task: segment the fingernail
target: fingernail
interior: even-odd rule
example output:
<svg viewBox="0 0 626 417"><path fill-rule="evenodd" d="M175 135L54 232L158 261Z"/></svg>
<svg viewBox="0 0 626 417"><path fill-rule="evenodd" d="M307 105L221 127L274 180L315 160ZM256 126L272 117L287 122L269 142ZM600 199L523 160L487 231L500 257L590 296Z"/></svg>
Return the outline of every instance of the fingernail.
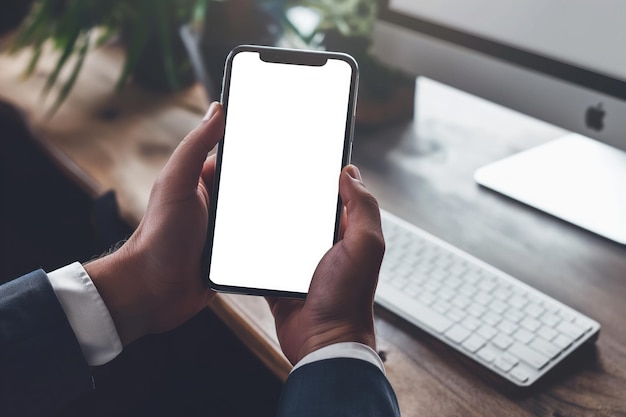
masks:
<svg viewBox="0 0 626 417"><path fill-rule="evenodd" d="M362 181L362 178L359 170L356 166L352 165L349 165L346 171L351 177L359 181Z"/></svg>
<svg viewBox="0 0 626 417"><path fill-rule="evenodd" d="M215 113L216 111L217 106L217 102L212 102L207 111L205 115L202 120L204 122L209 121Z"/></svg>

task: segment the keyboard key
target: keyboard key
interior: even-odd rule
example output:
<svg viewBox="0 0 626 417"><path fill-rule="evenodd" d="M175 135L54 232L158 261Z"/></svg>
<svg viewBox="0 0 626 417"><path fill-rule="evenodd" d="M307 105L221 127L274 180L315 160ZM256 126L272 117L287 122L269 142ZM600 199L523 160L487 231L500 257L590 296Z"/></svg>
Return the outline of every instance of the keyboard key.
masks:
<svg viewBox="0 0 626 417"><path fill-rule="evenodd" d="M474 297L474 301L476 301L479 305L483 306L487 306L491 302L493 298L487 293L482 291L477 293Z"/></svg>
<svg viewBox="0 0 626 417"><path fill-rule="evenodd" d="M522 320L525 316L525 314L519 310L515 308L510 308L504 313L504 317L505 317L509 320L515 323L517 323Z"/></svg>
<svg viewBox="0 0 626 417"><path fill-rule="evenodd" d="M592 327L593 327L591 322L581 317L577 317L573 322L574 325L578 327L585 332L592 329Z"/></svg>
<svg viewBox="0 0 626 417"><path fill-rule="evenodd" d="M495 299L489 304L489 308L496 312L496 313L501 314L508 309L508 305L500 300L496 299Z"/></svg>
<svg viewBox="0 0 626 417"><path fill-rule="evenodd" d="M573 342L573 340L563 335L559 334L553 341L552 339L552 343L561 349L564 350L570 346Z"/></svg>
<svg viewBox="0 0 626 417"><path fill-rule="evenodd" d="M496 357L496 353L491 349L487 347L482 348L479 352L478 350L477 356L489 363L493 361Z"/></svg>
<svg viewBox="0 0 626 417"><path fill-rule="evenodd" d="M451 303L457 307L463 309L467 307L471 302L471 300L465 296L461 294L460 294L455 297L455 298L451 300Z"/></svg>
<svg viewBox="0 0 626 417"><path fill-rule="evenodd" d="M441 300L442 299L448 301L453 298L456 294L456 292L448 287L444 286L437 292L437 294Z"/></svg>
<svg viewBox="0 0 626 417"><path fill-rule="evenodd" d="M488 293L492 291L493 289L497 287L497 282L494 280L484 279L479 283L479 288Z"/></svg>
<svg viewBox="0 0 626 417"><path fill-rule="evenodd" d="M517 324L516 324L505 319L498 324L497 329L505 334L510 335L514 333L518 328Z"/></svg>
<svg viewBox="0 0 626 417"><path fill-rule="evenodd" d="M481 326L481 321L471 316L467 316L462 322L461 324L466 328L471 331L473 331L477 329Z"/></svg>
<svg viewBox="0 0 626 417"><path fill-rule="evenodd" d="M426 306L428 306L438 299L435 295L430 292L425 290L418 297L418 301Z"/></svg>
<svg viewBox="0 0 626 417"><path fill-rule="evenodd" d="M438 333L442 333L449 328L453 324L450 320L427 307L415 302L414 300L392 287L379 286L376 292L381 294L388 299L393 299L396 307L416 318L427 327Z"/></svg>
<svg viewBox="0 0 626 417"><path fill-rule="evenodd" d="M512 306L518 309L522 309L528 302L526 298L519 295L515 295L508 300L508 303Z"/></svg>
<svg viewBox="0 0 626 417"><path fill-rule="evenodd" d="M531 302L540 305L543 301L544 299L538 295L533 293L527 293L527 295L526 296L530 303Z"/></svg>
<svg viewBox="0 0 626 417"><path fill-rule="evenodd" d="M492 326L496 326L502 319L501 316L496 313L492 311L487 311L481 318L484 322Z"/></svg>
<svg viewBox="0 0 626 417"><path fill-rule="evenodd" d="M500 357L497 357L494 362L494 366L504 372L507 372L513 368L512 364L504 360Z"/></svg>
<svg viewBox="0 0 626 417"><path fill-rule="evenodd" d="M499 333L494 337L491 341L494 345L503 350L507 349L513 342L513 339L505 334Z"/></svg>
<svg viewBox="0 0 626 417"><path fill-rule="evenodd" d="M435 269L428 275L430 279L439 282L445 281L444 280L450 275L447 273L443 270L439 269Z"/></svg>
<svg viewBox="0 0 626 417"><path fill-rule="evenodd" d="M526 370L520 366L516 366L518 367L513 368L509 373L511 376L520 382L524 383L525 382L530 378L530 373Z"/></svg>
<svg viewBox="0 0 626 417"><path fill-rule="evenodd" d="M480 317L487 311L486 308L478 304L474 303L467 307L467 312L475 317Z"/></svg>
<svg viewBox="0 0 626 417"><path fill-rule="evenodd" d="M499 357L504 361L505 361L509 363L513 366L515 366L519 363L519 359L516 357L506 352L505 352Z"/></svg>
<svg viewBox="0 0 626 417"><path fill-rule="evenodd" d="M565 309L561 309L558 314L564 321L570 322L574 320L575 316L575 314L574 313L570 311Z"/></svg>
<svg viewBox="0 0 626 417"><path fill-rule="evenodd" d="M519 363L519 360L515 357L509 354L505 353L495 359L494 364L496 367L504 372L507 372Z"/></svg>
<svg viewBox="0 0 626 417"><path fill-rule="evenodd" d="M486 340L479 336L475 334L473 334L462 343L462 346L467 350L472 353L476 352L478 350L484 346L486 342Z"/></svg>
<svg viewBox="0 0 626 417"><path fill-rule="evenodd" d="M502 301L506 301L513 293L510 289L506 288L499 288L493 292L494 296L495 297Z"/></svg>
<svg viewBox="0 0 626 417"><path fill-rule="evenodd" d="M546 313L540 317L540 321L547 325L551 327L553 327L563 320L558 316L554 314L550 313Z"/></svg>
<svg viewBox="0 0 626 417"><path fill-rule="evenodd" d="M537 334L545 339L549 341L553 340L558 334L558 332L552 328L544 325L538 329Z"/></svg>
<svg viewBox="0 0 626 417"><path fill-rule="evenodd" d="M459 322L463 320L467 315L466 313L461 310L457 308L451 308L446 314L446 316L455 322Z"/></svg>
<svg viewBox="0 0 626 417"><path fill-rule="evenodd" d="M462 280L459 278L458 278L451 276L444 282L445 285L453 289L455 289L462 285L463 284L463 280Z"/></svg>
<svg viewBox="0 0 626 417"><path fill-rule="evenodd" d="M473 285L469 284L466 283L458 289L459 293L471 298L472 297L478 292L477 288Z"/></svg>
<svg viewBox="0 0 626 417"><path fill-rule="evenodd" d="M445 314L451 307L450 303L447 302L443 300L437 300L432 306L433 309L438 312L442 314Z"/></svg>
<svg viewBox="0 0 626 417"><path fill-rule="evenodd" d="M402 290L406 293L406 294L412 298L415 298L419 296L421 292L419 289L413 288L406 288Z"/></svg>
<svg viewBox="0 0 626 417"><path fill-rule="evenodd" d="M389 280L394 287L401 289L402 288L409 282L408 279L407 279L403 277L397 277Z"/></svg>
<svg viewBox="0 0 626 417"><path fill-rule="evenodd" d="M449 268L449 273L450 271L451 275L459 275L465 272L466 270L466 266L460 263L454 265Z"/></svg>
<svg viewBox="0 0 626 417"><path fill-rule="evenodd" d="M494 337L498 333L496 329L488 325L483 324L480 328L479 328L477 333L483 337L488 340Z"/></svg>
<svg viewBox="0 0 626 417"><path fill-rule="evenodd" d="M559 355L562 350L555 345L541 338L536 338L528 345L532 348L545 355L549 358L552 359Z"/></svg>
<svg viewBox="0 0 626 417"><path fill-rule="evenodd" d="M545 311L545 309L539 305L535 303L530 303L524 308L524 312L528 314L530 317L537 318L541 316Z"/></svg>
<svg viewBox="0 0 626 417"><path fill-rule="evenodd" d="M522 328L515 332L513 336L514 338L524 344L528 344L529 342L535 338L535 335L527 330L523 328Z"/></svg>
<svg viewBox="0 0 626 417"><path fill-rule="evenodd" d="M420 263L416 268L416 272L420 275L423 276L429 276L432 271L432 266L428 264L424 263Z"/></svg>
<svg viewBox="0 0 626 417"><path fill-rule="evenodd" d="M466 283L473 284L478 283L476 282L480 281L481 277L478 273L474 271L470 271L466 275L465 274L463 278Z"/></svg>
<svg viewBox="0 0 626 417"><path fill-rule="evenodd" d="M546 356L529 347L518 342L514 342L507 351L533 367L535 369L540 370L548 363L550 359Z"/></svg>
<svg viewBox="0 0 626 417"><path fill-rule="evenodd" d="M424 288L434 293L442 286L437 282L435 281L429 281L424 284Z"/></svg>
<svg viewBox="0 0 626 417"><path fill-rule="evenodd" d="M396 278L407 279L411 278L414 274L413 269L411 268L407 265L403 265L396 268L394 274Z"/></svg>
<svg viewBox="0 0 626 417"><path fill-rule="evenodd" d="M563 321L555 328L560 332L564 334L574 340L579 339L586 331L581 328L576 326L569 322Z"/></svg>
<svg viewBox="0 0 626 417"><path fill-rule="evenodd" d="M527 317L521 321L520 324L523 327L532 332L535 332L541 325L541 323L535 319L534 319L530 317Z"/></svg>
<svg viewBox="0 0 626 417"><path fill-rule="evenodd" d="M470 336L470 331L461 326L457 324L448 330L445 334L447 338L458 344L464 341L468 337Z"/></svg>
<svg viewBox="0 0 626 417"><path fill-rule="evenodd" d="M558 305L552 302L545 300L541 302L541 304L547 312L554 314L556 314L559 310L560 309Z"/></svg>

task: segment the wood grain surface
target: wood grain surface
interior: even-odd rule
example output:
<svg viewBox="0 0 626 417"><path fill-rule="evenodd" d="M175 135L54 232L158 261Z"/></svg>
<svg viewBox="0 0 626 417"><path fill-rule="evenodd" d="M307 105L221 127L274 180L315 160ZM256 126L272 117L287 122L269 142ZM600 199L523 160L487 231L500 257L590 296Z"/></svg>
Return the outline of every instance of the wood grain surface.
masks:
<svg viewBox="0 0 626 417"><path fill-rule="evenodd" d="M381 354L404 416L626 416L626 252L626 248L487 190L473 182L473 172L482 165L559 136L563 131L430 83L422 82L417 89L419 95L414 122L367 132L357 131L352 159L361 169L366 184L379 200L381 206L599 321L603 327L598 341L562 363L532 389L518 390L384 309L376 307L376 324ZM120 69L121 52L112 46L95 51L88 59L72 95L52 120L45 119L46 104L40 99L43 82L52 65L50 59L27 81L20 76L29 57L27 52L12 56L0 55L0 96L25 110L36 129L69 165L76 163L75 176L91 182L94 189L115 189L125 219L136 225L144 212L153 180L181 138L199 122L208 102L199 85L174 95L158 95L131 87L118 94L111 89ZM255 297L219 295L212 304L212 308L279 378L285 379L290 368L277 343L272 318L264 300Z"/></svg>

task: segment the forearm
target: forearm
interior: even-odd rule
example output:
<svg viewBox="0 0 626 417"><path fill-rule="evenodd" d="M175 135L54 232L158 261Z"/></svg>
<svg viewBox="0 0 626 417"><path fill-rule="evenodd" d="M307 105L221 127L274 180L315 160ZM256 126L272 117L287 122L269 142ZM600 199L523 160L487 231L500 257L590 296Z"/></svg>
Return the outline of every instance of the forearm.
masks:
<svg viewBox="0 0 626 417"><path fill-rule="evenodd" d="M44 272L40 270L31 273L0 286L0 378L0 400L3 415L18 416L34 416L51 414L63 404L93 389L93 382L88 365L60 304Z"/></svg>
<svg viewBox="0 0 626 417"><path fill-rule="evenodd" d="M372 364L362 360L345 358L336 358L313 362L300 367L290 374L282 393L278 409L278 416L318 417L342 415L347 417L368 416L401 416L395 393L382 371Z"/></svg>

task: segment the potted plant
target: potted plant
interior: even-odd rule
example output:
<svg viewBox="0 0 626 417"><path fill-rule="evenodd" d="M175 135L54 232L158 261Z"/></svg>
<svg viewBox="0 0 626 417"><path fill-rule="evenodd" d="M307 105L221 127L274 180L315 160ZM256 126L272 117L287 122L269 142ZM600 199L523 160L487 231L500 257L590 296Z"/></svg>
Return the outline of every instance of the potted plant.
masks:
<svg viewBox="0 0 626 417"><path fill-rule="evenodd" d="M206 74L198 75L205 84L210 96L215 97L219 96L224 67L227 56L234 47L244 44L252 44L270 46L274 46L282 35L281 17L284 10L284 0L229 0L227 1L211 1L207 6L205 19L189 29L188 34L193 40L187 44L190 54L196 55L201 62L202 71Z"/></svg>
<svg viewBox="0 0 626 417"><path fill-rule="evenodd" d="M359 101L357 107L357 125L362 128L372 128L412 118L414 94L414 78L390 68L375 58L371 53L371 35L377 11L377 0L346 0L339 2L331 0L289 0L285 15L287 25L307 47L345 52L355 57L359 64L360 76Z"/></svg>
<svg viewBox="0 0 626 417"><path fill-rule="evenodd" d="M178 35L178 29L181 24L204 17L209 0L35 0L30 13L16 36L13 51L26 47L32 47L33 53L32 58L26 70L28 76L36 67L46 44L50 40L53 47L59 54L55 67L48 77L44 91L48 93L58 81L61 72L67 65L72 67L69 77L62 85L51 111L54 112L68 95L82 67L85 58L89 51L116 37L120 37L126 45L126 58L117 82L117 89L123 87L132 75L136 82L161 90L174 90L193 80L190 64Z"/></svg>

